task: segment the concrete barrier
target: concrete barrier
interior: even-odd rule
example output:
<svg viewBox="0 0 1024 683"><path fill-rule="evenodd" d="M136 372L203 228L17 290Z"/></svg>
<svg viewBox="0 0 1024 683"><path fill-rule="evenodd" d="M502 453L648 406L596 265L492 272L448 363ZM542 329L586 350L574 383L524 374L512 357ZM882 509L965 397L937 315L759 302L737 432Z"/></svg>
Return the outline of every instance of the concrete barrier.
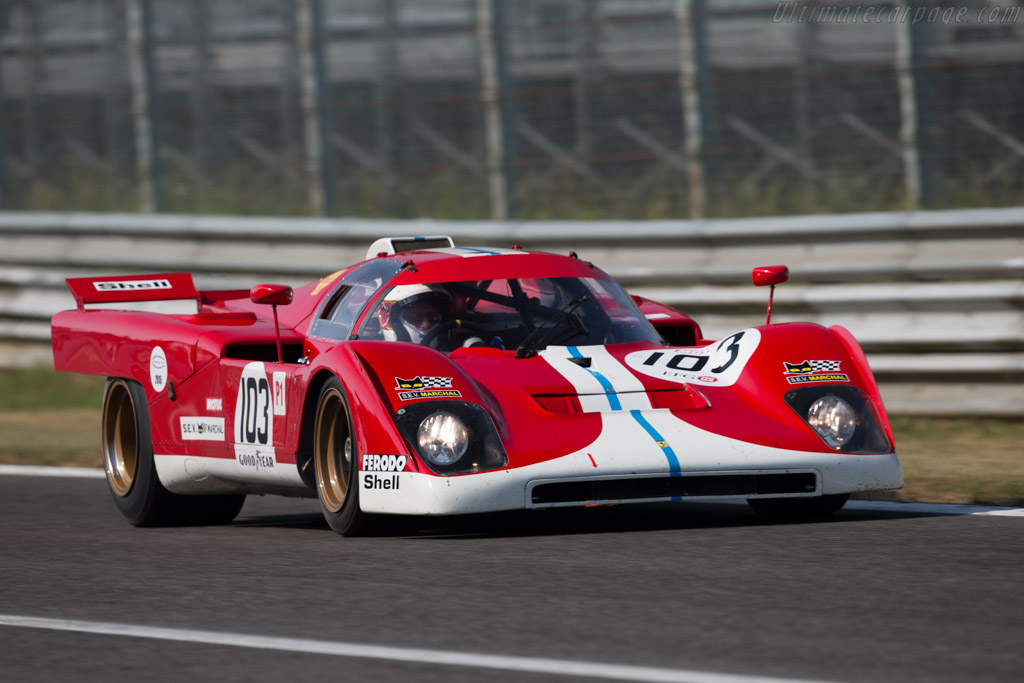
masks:
<svg viewBox="0 0 1024 683"><path fill-rule="evenodd" d="M384 235L450 234L458 244L535 248L564 253L572 250L606 270L633 292L667 303L695 317L709 338L763 322L768 293L749 284L751 267L783 263L791 268L791 281L777 288L772 321L804 320L848 327L866 348L892 413L1024 416L1024 208L1008 208L686 221L513 222L272 218L266 217L0 212L0 366L24 365L48 359L48 318L73 304L62 280L80 275L191 271L200 288L247 287L264 280L300 285L364 258L369 242Z"/></svg>

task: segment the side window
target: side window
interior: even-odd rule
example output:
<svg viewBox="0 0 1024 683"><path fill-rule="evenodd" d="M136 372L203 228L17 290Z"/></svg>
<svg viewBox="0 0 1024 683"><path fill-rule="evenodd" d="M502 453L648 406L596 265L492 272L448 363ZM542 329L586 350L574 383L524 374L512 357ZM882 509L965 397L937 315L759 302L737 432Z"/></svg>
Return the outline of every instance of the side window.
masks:
<svg viewBox="0 0 1024 683"><path fill-rule="evenodd" d="M346 275L326 299L311 327L310 334L318 336L341 340L348 338L364 308L374 295L402 269L402 263L389 259L377 259L365 263Z"/></svg>

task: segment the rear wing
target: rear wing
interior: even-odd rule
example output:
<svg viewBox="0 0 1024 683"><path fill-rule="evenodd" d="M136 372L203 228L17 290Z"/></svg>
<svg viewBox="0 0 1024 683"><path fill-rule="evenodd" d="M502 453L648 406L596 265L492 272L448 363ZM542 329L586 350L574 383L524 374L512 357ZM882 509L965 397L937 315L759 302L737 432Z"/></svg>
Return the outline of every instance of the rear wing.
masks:
<svg viewBox="0 0 1024 683"><path fill-rule="evenodd" d="M192 300L199 304L200 296L189 273L173 273L167 274L99 277L67 278L66 282L77 303L78 310L85 310L86 305L91 304L106 305L119 303L161 301Z"/></svg>

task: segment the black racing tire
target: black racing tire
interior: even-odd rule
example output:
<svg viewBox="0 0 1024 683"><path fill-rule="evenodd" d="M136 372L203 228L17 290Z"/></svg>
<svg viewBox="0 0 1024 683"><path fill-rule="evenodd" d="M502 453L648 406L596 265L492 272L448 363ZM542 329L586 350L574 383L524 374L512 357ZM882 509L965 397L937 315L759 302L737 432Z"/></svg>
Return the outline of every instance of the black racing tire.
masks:
<svg viewBox="0 0 1024 683"><path fill-rule="evenodd" d="M182 496L169 492L160 482L155 468L148 408L145 391L137 381L121 378L108 378L105 386L101 425L102 447L107 483L116 506L132 525L141 527L227 524L235 518L245 501L245 495Z"/></svg>
<svg viewBox="0 0 1024 683"><path fill-rule="evenodd" d="M317 493L323 515L332 530L344 536L358 536L372 533L376 524L375 516L362 512L359 505L358 450L352 415L344 389L339 379L332 376L322 387L317 404L314 425L313 454Z"/></svg>
<svg viewBox="0 0 1024 683"><path fill-rule="evenodd" d="M838 511L845 505L849 498L849 494L834 494L807 498L774 498L748 499L748 505L760 516L765 519L783 521L804 521L824 518Z"/></svg>

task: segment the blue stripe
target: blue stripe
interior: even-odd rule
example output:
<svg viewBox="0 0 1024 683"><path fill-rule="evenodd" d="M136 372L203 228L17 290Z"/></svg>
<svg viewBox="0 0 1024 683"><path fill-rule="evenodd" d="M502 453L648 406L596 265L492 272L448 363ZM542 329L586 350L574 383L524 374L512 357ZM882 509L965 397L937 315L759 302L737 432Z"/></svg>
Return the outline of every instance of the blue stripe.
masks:
<svg viewBox="0 0 1024 683"><path fill-rule="evenodd" d="M597 371L587 368L583 368L598 380L605 392L606 397L609 401L610 406L612 410L617 411L622 410L621 403L613 386L609 380L604 375ZM567 347L571 356L578 358L584 357L577 347L573 346Z"/></svg>
<svg viewBox="0 0 1024 683"><path fill-rule="evenodd" d="M671 446L669 446L660 433L647 421L640 410L631 410L630 413L634 418L660 446L669 463L671 476L681 476L681 469L679 461Z"/></svg>
<svg viewBox="0 0 1024 683"><path fill-rule="evenodd" d="M466 251L491 255L500 255L500 252L493 251L479 248L463 247L456 247L459 249Z"/></svg>
<svg viewBox="0 0 1024 683"><path fill-rule="evenodd" d="M670 467L670 476L676 477L681 475L681 468L678 457L662 436L644 417L641 410L634 409L629 411L631 416L635 419L658 445L667 459ZM590 368L584 368L597 379L603 388L608 399L612 410L618 411L622 409L621 403L611 382L601 373ZM567 350L573 358L581 358L584 356L576 346L567 346ZM672 501L681 501L682 497L674 496Z"/></svg>

